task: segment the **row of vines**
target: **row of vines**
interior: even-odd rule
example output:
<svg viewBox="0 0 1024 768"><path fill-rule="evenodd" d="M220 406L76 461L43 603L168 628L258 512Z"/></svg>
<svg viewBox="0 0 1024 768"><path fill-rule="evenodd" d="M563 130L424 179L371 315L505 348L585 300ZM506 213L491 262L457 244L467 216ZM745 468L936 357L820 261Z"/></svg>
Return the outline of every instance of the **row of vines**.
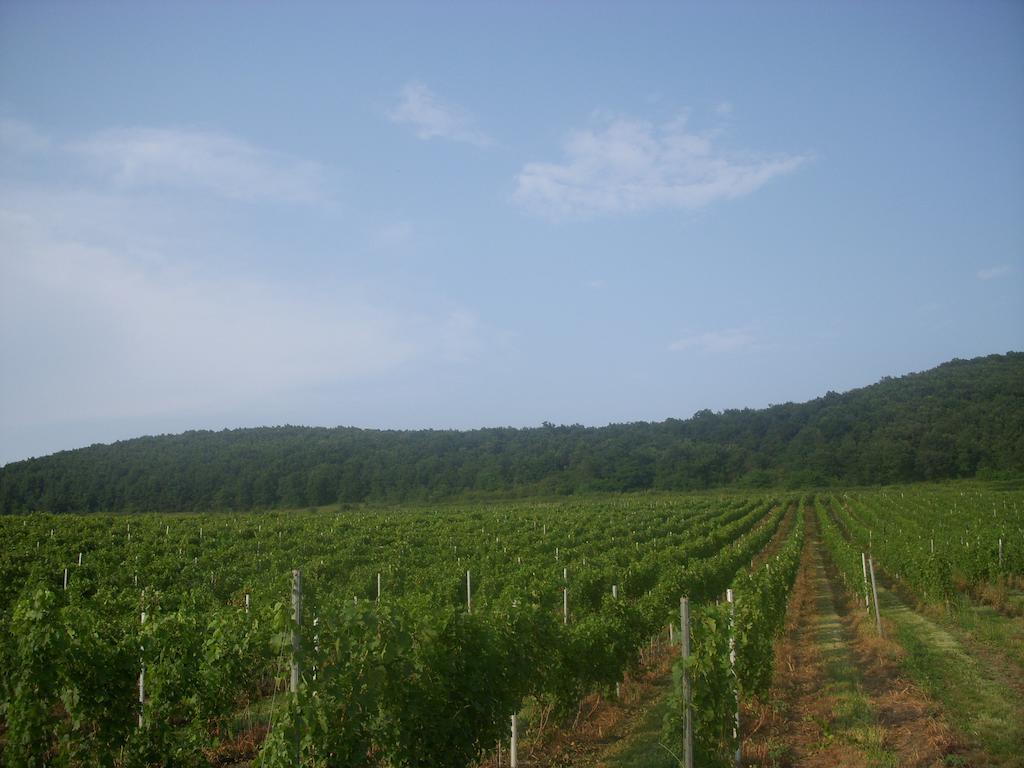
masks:
<svg viewBox="0 0 1024 768"><path fill-rule="evenodd" d="M57 517L41 515L0 520L5 543L0 562L0 663L7 672L0 687L5 765L206 766L242 737L261 742L257 764L324 766L472 766L506 734L509 716L525 706L565 720L589 691L608 693L638 661L640 649L675 618L681 594L708 608L700 622L725 621L712 603L735 581L738 676L744 692L762 685L765 628L777 620L802 527L797 526L777 560L736 579L776 532L786 507L770 497L632 497L599 503L506 505L439 510L212 516ZM303 569L303 611L295 623L288 600L291 569ZM709 654L698 643L694 671L715 685ZM288 693L288 671L294 659L302 673L296 694Z"/></svg>

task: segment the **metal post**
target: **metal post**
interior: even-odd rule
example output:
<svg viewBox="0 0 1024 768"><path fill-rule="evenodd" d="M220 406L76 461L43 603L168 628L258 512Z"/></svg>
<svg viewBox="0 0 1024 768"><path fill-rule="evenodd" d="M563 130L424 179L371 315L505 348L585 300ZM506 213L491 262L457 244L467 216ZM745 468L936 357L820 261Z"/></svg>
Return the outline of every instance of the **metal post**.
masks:
<svg viewBox="0 0 1024 768"><path fill-rule="evenodd" d="M736 749L734 760L736 768L741 765L740 724L740 708L738 682L736 675L735 624L735 605L733 589L727 589L727 601L730 607L729 651L730 665L734 679L735 705L735 717L733 735L736 742Z"/></svg>
<svg viewBox="0 0 1024 768"><path fill-rule="evenodd" d="M292 570L292 591L291 595L292 609L292 619L294 623L292 629L292 650L290 691L293 695L298 693L299 685L299 668L298 657L300 650L300 643L299 628L301 624L301 600L302 596L301 579L301 570Z"/></svg>
<svg viewBox="0 0 1024 768"><path fill-rule="evenodd" d="M680 601L681 625L681 641L683 665L682 682L683 686L684 722L684 763L683 768L693 768L693 740L692 717L692 695L690 673L687 665L690 655L690 610L688 597L682 597Z"/></svg>
<svg viewBox="0 0 1024 768"><path fill-rule="evenodd" d="M883 636L882 624L881 624L877 590L875 575L873 567L873 559L868 557L868 562L871 579L871 584L874 601L874 605L876 617L876 623L879 636Z"/></svg>
<svg viewBox="0 0 1024 768"><path fill-rule="evenodd" d="M139 704L138 727L141 728L143 724L143 713L145 698L145 664L143 660L140 667L140 671L138 681L138 700ZM141 612L141 624L144 625L147 617L145 612ZM140 651L144 651L144 647L140 646Z"/></svg>
<svg viewBox="0 0 1024 768"><path fill-rule="evenodd" d="M510 764L511 768L518 768L518 728L517 715L513 714L511 718L510 760Z"/></svg>
<svg viewBox="0 0 1024 768"><path fill-rule="evenodd" d="M867 562L866 554L862 551L862 564L864 585L865 601L865 605L866 611L870 611L869 589L868 585Z"/></svg>

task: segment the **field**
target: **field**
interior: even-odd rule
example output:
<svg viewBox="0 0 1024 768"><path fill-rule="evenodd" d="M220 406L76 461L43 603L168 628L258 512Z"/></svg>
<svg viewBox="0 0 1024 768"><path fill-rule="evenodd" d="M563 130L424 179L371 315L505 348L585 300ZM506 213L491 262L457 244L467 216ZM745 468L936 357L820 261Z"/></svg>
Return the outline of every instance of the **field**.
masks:
<svg viewBox="0 0 1024 768"><path fill-rule="evenodd" d="M369 507L241 514L171 515L8 516L0 519L0 582L4 765L150 765L467 766L508 764L511 715L517 715L519 765L678 765L683 752L684 670L691 684L696 765L729 765L737 747L748 765L1024 765L1024 492L949 484L814 494L641 494L562 501L412 508ZM691 657L679 665L680 599L686 596L691 610ZM873 614L875 597L863 570L861 552L871 556L881 623Z"/></svg>

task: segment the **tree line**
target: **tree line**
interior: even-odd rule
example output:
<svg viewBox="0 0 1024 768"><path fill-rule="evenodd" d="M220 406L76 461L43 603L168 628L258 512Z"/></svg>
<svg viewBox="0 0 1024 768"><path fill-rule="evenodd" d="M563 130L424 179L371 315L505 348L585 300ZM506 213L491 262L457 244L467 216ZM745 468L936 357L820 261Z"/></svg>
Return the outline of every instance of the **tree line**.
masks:
<svg viewBox="0 0 1024 768"><path fill-rule="evenodd" d="M831 392L810 402L720 412L700 411L691 418L590 427L544 423L541 427L402 431L288 426L190 432L120 441L12 463L0 468L0 512L185 511L307 507L338 503L431 501L458 498L505 497L655 490L701 490L720 486L791 487L880 484L969 477L1014 478L1024 475L1024 352L953 361L926 372L894 378L842 394Z"/></svg>

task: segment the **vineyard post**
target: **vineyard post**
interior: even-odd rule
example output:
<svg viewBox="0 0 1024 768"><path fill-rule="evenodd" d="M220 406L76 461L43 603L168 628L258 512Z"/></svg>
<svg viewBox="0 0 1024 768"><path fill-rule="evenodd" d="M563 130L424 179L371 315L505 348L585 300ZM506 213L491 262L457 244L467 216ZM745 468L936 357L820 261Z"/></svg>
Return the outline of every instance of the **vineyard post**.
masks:
<svg viewBox="0 0 1024 768"><path fill-rule="evenodd" d="M563 586L563 624L567 625L568 623L569 610L568 603L568 588Z"/></svg>
<svg viewBox="0 0 1024 768"><path fill-rule="evenodd" d="M292 585L291 598L293 623L291 641L292 648L290 692L297 695L299 687L299 666L298 659L300 647L299 627L301 623L301 600L302 596L301 579L301 571L297 569L292 571Z"/></svg>
<svg viewBox="0 0 1024 768"><path fill-rule="evenodd" d="M471 586L471 579L470 572L468 569L466 572L466 587L467 609L467 613L472 613Z"/></svg>
<svg viewBox="0 0 1024 768"><path fill-rule="evenodd" d="M296 569L292 571L292 592L291 596L293 625L292 630L292 649L290 691L296 698L299 690L299 665L300 639L299 628L301 624L302 593L301 576L301 571ZM296 754L297 764L301 764L301 732L296 732Z"/></svg>
<svg viewBox="0 0 1024 768"><path fill-rule="evenodd" d="M1003 539L999 538L998 542L999 558L999 567L1001 571L1003 564Z"/></svg>
<svg viewBox="0 0 1024 768"><path fill-rule="evenodd" d="M245 607L245 612L248 614L250 610L250 593L245 593L244 601Z"/></svg>
<svg viewBox="0 0 1024 768"><path fill-rule="evenodd" d="M68 568L65 567L63 577L63 588L65 592L67 590L68 582Z"/></svg>
<svg viewBox="0 0 1024 768"><path fill-rule="evenodd" d="M876 623L879 636L883 636L883 632L880 617L876 582L873 564L873 558L868 558L869 569L871 578L871 582L874 604L876 619Z"/></svg>
<svg viewBox="0 0 1024 768"><path fill-rule="evenodd" d="M518 722L516 714L512 714L511 719L510 757L510 764L511 768L518 768Z"/></svg>
<svg viewBox="0 0 1024 768"><path fill-rule="evenodd" d="M382 573L378 572L377 577L377 595L376 599L379 604L381 597L381 574Z"/></svg>
<svg viewBox="0 0 1024 768"><path fill-rule="evenodd" d="M616 681L615 691L616 699L619 700L621 699L621 690L620 683ZM618 589L617 585L612 585L612 593L613 599L618 599Z"/></svg>
<svg viewBox="0 0 1024 768"><path fill-rule="evenodd" d="M82 564L82 552L79 552L78 557L78 566L80 567Z"/></svg>
<svg viewBox="0 0 1024 768"><path fill-rule="evenodd" d="M688 666L688 662L690 655L690 609L688 597L682 597L680 601L681 627L681 641L683 665L682 677L683 691L684 721L684 761L683 768L693 768L693 737L691 699L692 698L690 672Z"/></svg>
<svg viewBox="0 0 1024 768"><path fill-rule="evenodd" d="M864 584L865 604L866 611L870 612L869 592L867 570L867 561L866 554L862 551L862 564Z"/></svg>
<svg viewBox="0 0 1024 768"><path fill-rule="evenodd" d="M733 735L736 742L736 749L734 758L735 766L739 768L741 761L740 730L740 710L738 680L736 676L736 661L737 657L735 647L735 606L734 593L732 589L728 589L726 597L729 607L730 614L729 631L729 655L731 671L734 678L735 712Z"/></svg>
<svg viewBox="0 0 1024 768"><path fill-rule="evenodd" d="M143 660L140 665L140 671L138 681L138 700L139 704L138 727L142 729L143 723L143 713L145 697L145 664ZM144 625L147 617L144 611L141 614L141 619L140 624ZM140 646L140 651L144 650L144 646Z"/></svg>

